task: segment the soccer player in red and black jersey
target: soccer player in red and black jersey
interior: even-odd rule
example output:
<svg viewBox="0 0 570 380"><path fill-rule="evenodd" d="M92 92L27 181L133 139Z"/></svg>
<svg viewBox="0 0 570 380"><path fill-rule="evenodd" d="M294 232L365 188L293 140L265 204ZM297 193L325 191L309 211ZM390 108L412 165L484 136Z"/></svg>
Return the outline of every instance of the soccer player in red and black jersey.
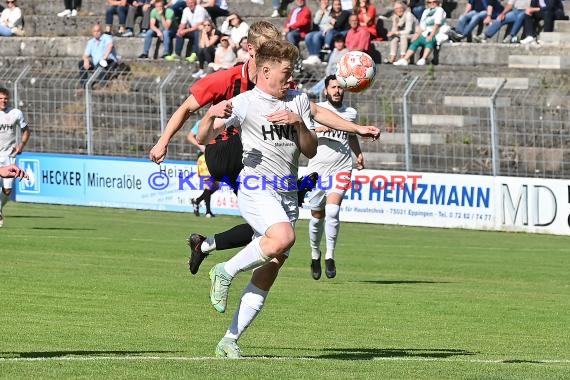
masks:
<svg viewBox="0 0 570 380"><path fill-rule="evenodd" d="M175 111L158 141L149 153L149 158L156 163L163 162L167 153L167 146L172 138L188 119L192 113L209 104L217 104L223 100L228 100L240 93L254 88L257 73L254 58L244 64L211 74L196 82L190 90L191 94L179 108ZM236 130L230 130L220 135L207 145L205 153L206 162L211 175L216 179L223 180L237 178L243 166L242 161L242 144ZM192 252L189 263L191 273L196 274L203 259L214 250L222 250L246 246L251 240L254 233L252 228L247 224L242 224L223 232L207 238L199 234L191 234L188 242ZM311 102L311 111L313 118L321 124L336 129L358 134L362 136L377 139L380 134L379 129L373 126L361 126L343 119L333 112ZM251 25L248 34L248 51L253 58L257 50L266 40L282 38L280 30L270 23L265 21L259 21Z"/></svg>

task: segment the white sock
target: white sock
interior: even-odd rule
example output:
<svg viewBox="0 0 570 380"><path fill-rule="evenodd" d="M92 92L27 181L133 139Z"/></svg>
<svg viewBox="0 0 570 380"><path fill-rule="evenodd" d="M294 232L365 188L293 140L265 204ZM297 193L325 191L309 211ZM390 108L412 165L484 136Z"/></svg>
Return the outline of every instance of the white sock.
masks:
<svg viewBox="0 0 570 380"><path fill-rule="evenodd" d="M224 337L236 340L238 339L253 321L262 309L268 292L258 288L250 282L249 283L244 290L239 304L233 316L232 321Z"/></svg>
<svg viewBox="0 0 570 380"><path fill-rule="evenodd" d="M312 216L309 222L309 234L311 251L311 255L313 260L318 260L320 257L320 245L322 237L323 231L324 219L318 219Z"/></svg>
<svg viewBox="0 0 570 380"><path fill-rule="evenodd" d="M201 245L201 248L202 252L206 253L210 253L210 252L215 250L216 249L216 245L214 237L206 237L206 240L203 241Z"/></svg>
<svg viewBox="0 0 570 380"><path fill-rule="evenodd" d="M259 267L271 259L264 255L260 246L261 236L256 238L239 252L226 262L224 266L225 271L234 278L237 273L253 269Z"/></svg>
<svg viewBox="0 0 570 380"><path fill-rule="evenodd" d="M340 226L339 216L340 206L335 204L327 204L325 207L325 225L326 245L327 249L326 250L325 259L334 259L334 253L336 245L337 237L339 232Z"/></svg>

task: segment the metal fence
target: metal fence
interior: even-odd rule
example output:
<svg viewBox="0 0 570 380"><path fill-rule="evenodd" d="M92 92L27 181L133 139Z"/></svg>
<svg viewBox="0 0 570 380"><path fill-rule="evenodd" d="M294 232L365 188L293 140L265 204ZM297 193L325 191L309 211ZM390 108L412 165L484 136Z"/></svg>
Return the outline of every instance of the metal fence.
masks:
<svg viewBox="0 0 570 380"><path fill-rule="evenodd" d="M409 75L390 78L385 76L370 89L360 94L347 94L345 101L359 110L359 123L379 126L384 131L379 142L361 141L369 168L471 174L565 178L570 175L570 87L560 82L554 85L532 78L502 80L480 78L445 80ZM33 133L27 150L38 152L123 156L144 158L161 133L169 117L188 95L188 89L194 80L188 67L155 66L133 63L127 69L116 71L111 79L102 83L95 73L86 87L79 85L78 70L54 70L47 67L29 65L22 69L0 68L0 85L11 89L13 104L22 110L30 123ZM194 115L169 146L168 159L193 160L197 151L186 141L186 133L201 115ZM311 75L300 78L304 88L309 88L317 78Z"/></svg>

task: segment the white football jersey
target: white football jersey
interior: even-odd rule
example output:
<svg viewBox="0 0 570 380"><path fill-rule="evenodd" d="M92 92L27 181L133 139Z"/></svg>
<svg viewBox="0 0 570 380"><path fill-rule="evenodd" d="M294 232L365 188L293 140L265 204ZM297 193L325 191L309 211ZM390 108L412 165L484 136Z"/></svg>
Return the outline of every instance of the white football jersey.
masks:
<svg viewBox="0 0 570 380"><path fill-rule="evenodd" d="M281 125L272 124L267 121L266 116L279 110L287 109L299 115L308 129L314 130L310 110L310 104L307 95L299 91L289 90L284 99L279 99L262 91L256 87L254 89L238 95L231 100L233 107L233 113L225 122L226 127L234 126L239 129L243 146L243 162L244 166L240 178L244 189L244 177L250 176L250 186L258 180L264 180L268 188L289 192L294 190L289 187L292 182L296 182L300 152L297 129L293 125L279 124Z"/></svg>
<svg viewBox="0 0 570 380"><path fill-rule="evenodd" d="M309 161L307 173L316 172L322 177L334 176L337 172L351 172L353 165L353 161L351 151L349 144L349 136L353 134L347 132L332 129L327 132L317 132L318 142L317 154ZM327 101L316 104L336 113L344 119L353 122L357 120L357 111L351 107L343 106L337 109ZM321 124L316 123L318 127Z"/></svg>
<svg viewBox="0 0 570 380"><path fill-rule="evenodd" d="M16 138L17 128L23 129L28 125L21 111L10 106L8 106L4 111L0 111L0 156L6 156L12 153L16 146Z"/></svg>

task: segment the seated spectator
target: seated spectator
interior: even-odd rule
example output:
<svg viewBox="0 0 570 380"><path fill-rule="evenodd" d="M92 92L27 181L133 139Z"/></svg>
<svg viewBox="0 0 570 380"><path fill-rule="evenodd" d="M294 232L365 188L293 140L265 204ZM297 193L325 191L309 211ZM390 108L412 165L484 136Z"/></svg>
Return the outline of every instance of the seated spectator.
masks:
<svg viewBox="0 0 570 380"><path fill-rule="evenodd" d="M426 0L427 7L423 14L419 24L416 29L416 31L411 38L412 42L404 57L395 62L394 65L400 66L404 66L408 65L409 61L419 47L423 47L423 55L416 63L418 66L425 65L430 54L436 47L438 43L437 35L445 25L446 21L446 13L440 5L440 0Z"/></svg>
<svg viewBox="0 0 570 380"><path fill-rule="evenodd" d="M236 58L236 63L244 63L249 60L250 56L247 45L248 45L248 41L247 37L243 37L240 42L239 44L239 48L236 53L237 59Z"/></svg>
<svg viewBox="0 0 570 380"><path fill-rule="evenodd" d="M309 55L307 59L303 60L303 64L321 64L320 55L326 33L332 29L331 18L330 14L331 8L329 5L329 0L320 0L320 7L316 12L313 21L314 25L318 26L319 30L308 33L305 37L305 42Z"/></svg>
<svg viewBox="0 0 570 380"><path fill-rule="evenodd" d="M110 35L102 33L101 25L95 24L91 29L93 37L87 43L82 59L78 64L80 75L80 83L83 88L88 80L89 72L101 67L102 71L97 80L104 84L109 77L110 73L118 66L118 60L116 50L114 46L113 39Z"/></svg>
<svg viewBox="0 0 570 380"><path fill-rule="evenodd" d="M485 32L480 35L473 38L475 42L484 42L488 39L492 38L500 29L503 25L511 25L510 33L503 38L503 43L517 43L519 41L517 36L524 23L525 17L525 10L530 6L530 0L509 0L506 6L503 10L488 27Z"/></svg>
<svg viewBox="0 0 570 380"><path fill-rule="evenodd" d="M64 4L65 10L57 14L58 17L76 17L81 6L81 0L64 0Z"/></svg>
<svg viewBox="0 0 570 380"><path fill-rule="evenodd" d="M407 5L410 10L417 20L419 22L425 9L426 9L425 4L424 6L425 2L422 0L409 0L409 2Z"/></svg>
<svg viewBox="0 0 570 380"><path fill-rule="evenodd" d="M208 64L208 67L216 71L223 69L227 69L233 67L236 63L237 58L235 53L233 49L230 45L230 40L229 36L222 35L220 42L216 48L214 57L214 61Z"/></svg>
<svg viewBox="0 0 570 380"><path fill-rule="evenodd" d="M559 8L558 4L559 0L531 0L530 5L525 12L524 30L523 34L527 37L519 42L522 44L536 43L537 41L536 36L539 22L542 20L544 22L542 31L547 32L553 32L554 30L555 15L557 8Z"/></svg>
<svg viewBox="0 0 570 380"><path fill-rule="evenodd" d="M227 0L202 0L201 5L205 8L213 22L215 26L217 25L216 20L217 22L217 17L224 17L229 15L229 8Z"/></svg>
<svg viewBox="0 0 570 380"><path fill-rule="evenodd" d="M198 57L200 34L201 29L206 21L209 21L209 16L206 10L202 6L197 4L197 0L186 0L187 7L183 11L180 24L176 33L175 52L165 59L172 61L179 60L182 55L185 39L189 39L189 48L186 49L187 55L186 59L189 63L193 63ZM188 57L188 51L192 51Z"/></svg>
<svg viewBox="0 0 570 380"><path fill-rule="evenodd" d="M458 42L471 35L471 32L482 23L485 25L489 25L496 16L502 12L503 8L501 4L498 0L469 0L469 2L466 6L464 13L459 18L455 29L450 30L449 35L453 41Z"/></svg>
<svg viewBox="0 0 570 380"><path fill-rule="evenodd" d="M150 26L150 14L153 7L151 3L153 0L134 0L130 6L127 14L126 25L126 31L122 35L122 37L132 37L134 34L134 27L136 17L141 17L139 37L144 38Z"/></svg>
<svg viewBox="0 0 570 380"><path fill-rule="evenodd" d="M288 41L298 47L301 40L304 40L305 36L312 30L312 16L310 8L306 4L305 0L295 0L297 5L291 12L285 23L282 33Z"/></svg>
<svg viewBox="0 0 570 380"><path fill-rule="evenodd" d="M181 19L184 10L187 6L186 0L167 0L167 1L164 6L173 10L177 19Z"/></svg>
<svg viewBox="0 0 570 380"><path fill-rule="evenodd" d="M132 0L107 0L108 6L106 10L105 17L106 26L105 27L105 33L112 34L112 27L114 15L117 14L119 19L119 27L118 34L121 35L125 32L125 28L128 10L129 10L129 6Z"/></svg>
<svg viewBox="0 0 570 380"><path fill-rule="evenodd" d="M230 46L235 50L239 48L240 41L247 36L249 29L249 25L245 22L242 19L237 13L231 13L223 23L220 29L221 33L230 36Z"/></svg>
<svg viewBox="0 0 570 380"><path fill-rule="evenodd" d="M349 22L350 28L346 35L345 44L349 51L354 51L354 50L366 52L370 52L370 45L371 41L370 34L367 29L362 27L359 22L358 16L354 14L349 17Z"/></svg>
<svg viewBox="0 0 570 380"><path fill-rule="evenodd" d="M390 40L390 54L385 63L393 63L396 61L398 46L400 47L400 58L403 58L408 48L408 43L410 38L414 32L416 24L416 20L412 13L403 2L398 0L394 6L394 12L391 18L392 24L392 28L387 35Z"/></svg>
<svg viewBox="0 0 570 380"><path fill-rule="evenodd" d="M0 16L0 36L7 37L14 36L24 36L25 34L23 27L23 18L21 10L16 4L16 0L7 0L7 7L3 10Z"/></svg>
<svg viewBox="0 0 570 380"><path fill-rule="evenodd" d="M334 48L329 57L328 63L325 72L325 77L318 82L309 90L309 94L316 97L321 95L325 87L325 78L330 75L335 75L338 63L343 55L349 52L345 45L345 38L341 35L337 35L334 39Z"/></svg>
<svg viewBox="0 0 570 380"><path fill-rule="evenodd" d="M148 58L148 56L153 39L156 36L163 44L163 53L162 58L165 58L170 55L171 39L174 34L176 26L175 23L174 11L169 8L165 8L164 4L164 0L156 0L154 4L155 8L151 10L150 21L150 28L147 32L144 41L143 53L138 58Z"/></svg>
<svg viewBox="0 0 570 380"><path fill-rule="evenodd" d="M325 35L323 50L331 50L334 44L335 37L339 35L345 37L349 28L350 28L348 21L352 11L346 11L342 9L342 0L332 0L332 8L330 14L331 23L332 27Z"/></svg>
<svg viewBox="0 0 570 380"><path fill-rule="evenodd" d="M377 30L375 22L376 18L376 9L374 5L370 4L370 0L357 0L353 13L358 16L359 23L361 27L366 29L370 33L370 37L372 40L377 38L378 36Z"/></svg>
<svg viewBox="0 0 570 380"><path fill-rule="evenodd" d="M204 66L214 61L215 52L216 46L220 39L221 35L220 31L216 29L214 23L208 20L203 23L203 27L200 34L199 49L198 53L199 67L199 71L191 75L194 78L202 78L206 76L204 70Z"/></svg>

